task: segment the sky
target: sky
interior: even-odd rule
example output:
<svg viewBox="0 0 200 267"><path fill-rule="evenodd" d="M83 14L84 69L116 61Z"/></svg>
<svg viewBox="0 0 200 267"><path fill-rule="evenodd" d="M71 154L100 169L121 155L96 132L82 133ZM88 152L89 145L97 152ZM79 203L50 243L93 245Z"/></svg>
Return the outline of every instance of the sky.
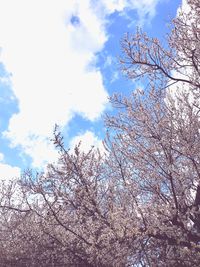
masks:
<svg viewBox="0 0 200 267"><path fill-rule="evenodd" d="M103 119L104 115L114 112L107 98L117 91L127 95L140 85L134 81L129 81L120 73L119 58L121 53L120 42L126 32L134 33L137 26L141 26L149 35L163 39L167 33L170 19L176 16L177 9L181 4L181 0L30 0L0 0L0 179L5 180L19 177L22 172L28 168L35 170L43 170L48 163L56 162L58 154L51 140L55 124L58 124L64 137L66 147L72 149L82 139L81 147L85 152L93 145L103 150L102 141L105 134Z"/></svg>

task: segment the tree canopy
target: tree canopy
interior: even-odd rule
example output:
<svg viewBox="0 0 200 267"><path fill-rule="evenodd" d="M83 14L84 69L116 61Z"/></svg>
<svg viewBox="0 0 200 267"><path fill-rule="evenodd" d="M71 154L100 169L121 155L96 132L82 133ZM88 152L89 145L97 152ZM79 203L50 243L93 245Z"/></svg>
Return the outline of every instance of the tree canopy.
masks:
<svg viewBox="0 0 200 267"><path fill-rule="evenodd" d="M186 11L180 10L178 16L173 20L171 34L167 37L168 45L166 49L156 38L150 38L140 29L133 35L126 35L122 41L122 52L121 64L123 73L130 79L146 79L148 88L135 90L127 97L122 94L111 96L110 101L117 111L115 115L106 115L107 136L104 142L105 155L93 147L88 153L82 152L80 144L73 152L66 150L61 133L56 129L54 133L54 142L60 153L59 161L55 164L50 164L45 172L34 175L28 169L19 180L0 184L0 258L1 266L78 266L82 267L135 266L199 266L200 262L200 101L200 2L196 0L188 0Z"/></svg>

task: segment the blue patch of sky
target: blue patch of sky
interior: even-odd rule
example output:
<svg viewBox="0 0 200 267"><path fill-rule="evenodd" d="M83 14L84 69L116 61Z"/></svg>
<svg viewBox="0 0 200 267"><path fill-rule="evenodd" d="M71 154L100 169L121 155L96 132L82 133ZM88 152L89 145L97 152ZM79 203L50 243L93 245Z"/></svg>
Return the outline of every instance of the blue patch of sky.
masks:
<svg viewBox="0 0 200 267"><path fill-rule="evenodd" d="M7 128L8 124L8 120L11 116L12 114L17 112L18 110L18 104L17 100L13 94L11 87L10 81L9 80L10 74L6 72L6 71L3 64L1 62L0 64L0 119L1 117L0 124L0 129L2 130Z"/></svg>
<svg viewBox="0 0 200 267"><path fill-rule="evenodd" d="M144 29L147 31L149 36L158 38L159 39L162 41L166 38L168 33L170 33L170 30L171 20L176 17L178 7L180 7L182 2L181 0L177 0L171 1L167 0L169 1L162 1L159 3L158 4L156 10L156 14L149 25L148 24L146 28L144 24Z"/></svg>
<svg viewBox="0 0 200 267"><path fill-rule="evenodd" d="M119 13L115 11L109 18L110 23L107 29L108 35L109 33L109 38L104 47L104 50L98 54L98 59L97 64L101 71L104 80L104 84L110 95L114 92L119 91L123 91L122 87L123 88L128 88L131 84L121 73L120 69L119 58L121 52L121 48L120 41L123 37L127 30L127 17L123 16Z"/></svg>
<svg viewBox="0 0 200 267"><path fill-rule="evenodd" d="M86 131L90 131L96 133L94 134L98 136L98 138L103 139L105 135L105 131L103 121L103 116L98 119L94 121L90 121L82 117L82 116L78 114L77 113L65 128L62 132L65 137L66 143L67 148L69 144L67 141L69 141L74 137L78 135L84 134Z"/></svg>
<svg viewBox="0 0 200 267"><path fill-rule="evenodd" d="M4 137L3 132L7 130L9 122L9 120L13 114L18 112L18 102L14 95L13 94L9 78L11 74L7 72L2 63L0 63L0 152L4 154L4 162L12 166L21 166L23 170L24 169L29 165L30 165L31 160L27 158L23 160L22 161L21 150L18 146L18 148L11 148L10 145L10 141L6 138Z"/></svg>
<svg viewBox="0 0 200 267"><path fill-rule="evenodd" d="M121 54L121 47L120 42L124 36L125 32L134 33L138 27L139 18L136 11L126 11L125 17L122 13L116 12L108 17L107 32L109 36L103 50L96 55L97 60L95 63L97 68L99 68L102 74L104 85L110 96L111 95L116 92L121 93L124 95L129 95L135 89L143 86L142 82L129 80L121 73L120 69L119 58ZM145 23L142 28L151 36L156 38L163 39L169 31L167 25L170 21L170 19L176 16L178 6L181 4L181 0L175 0L174 2L163 1L156 7L156 15L151 21L151 23ZM80 115L75 115L64 131L66 139L69 140L75 136L85 132L85 131L90 130L94 132L99 137L103 139L105 136L105 129L103 120L104 116L95 122L91 122L85 119ZM71 19L71 24L76 25L80 23L79 18L74 15ZM114 114L116 110L108 109L107 113Z"/></svg>
<svg viewBox="0 0 200 267"><path fill-rule="evenodd" d="M109 36L109 38L104 47L104 50L99 53L98 56L97 66L99 67L103 75L104 81L105 86L109 92L109 94L113 94L115 92L121 92L126 95L139 86L143 85L138 81L132 81L123 76L120 70L119 58L121 54L121 47L120 42L123 38L125 33L129 33L134 34L138 26L139 20L137 13L134 11L127 11L126 16L124 16L117 12L113 13L109 18L110 23L107 29ZM146 32L151 36L162 40L166 46L164 39L169 31L169 27L167 26L172 18L176 17L177 9L181 5L181 0L176 0L174 1L163 1L159 3L156 9L156 14L150 23L146 23L142 26L142 30ZM105 64L106 60L110 57L111 59L111 64Z"/></svg>
<svg viewBox="0 0 200 267"><path fill-rule="evenodd" d="M32 161L31 157L27 156L27 155L25 156L22 152L22 150L20 146L14 148L10 147L10 141L5 138L1 137L0 140L0 152L3 152L4 156L4 162L12 166L21 166L19 167L23 170L22 171L27 169L27 168L31 166Z"/></svg>

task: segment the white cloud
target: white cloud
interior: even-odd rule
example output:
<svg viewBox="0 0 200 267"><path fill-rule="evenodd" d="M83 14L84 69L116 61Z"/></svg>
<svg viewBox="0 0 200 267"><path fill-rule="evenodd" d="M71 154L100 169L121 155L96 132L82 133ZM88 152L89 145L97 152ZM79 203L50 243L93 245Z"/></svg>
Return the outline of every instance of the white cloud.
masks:
<svg viewBox="0 0 200 267"><path fill-rule="evenodd" d="M87 152L94 146L94 147L99 149L101 151L99 152L105 153L105 150L101 139L98 138L94 133L90 131L87 131L83 134L81 134L76 136L71 140L70 145L69 145L71 149L75 149L73 148L80 143L81 140L81 145L80 147L82 151Z"/></svg>
<svg viewBox="0 0 200 267"><path fill-rule="evenodd" d="M181 5L178 9L177 12L177 17L181 11L181 9L184 13L188 13L190 11L190 7L188 3L187 4L187 0L182 0L182 4Z"/></svg>
<svg viewBox="0 0 200 267"><path fill-rule="evenodd" d="M21 171L20 168L16 167L14 167L5 163L4 160L4 154L0 152L0 180L6 180L4 181L13 180L15 178L21 177L20 176Z"/></svg>
<svg viewBox="0 0 200 267"><path fill-rule="evenodd" d="M12 180L12 179L20 177L20 172L21 174L20 168L11 166L7 164L3 163L0 163L0 180Z"/></svg>
<svg viewBox="0 0 200 267"><path fill-rule="evenodd" d="M0 42L1 52L0 57L8 72L12 73L11 79L12 89L19 103L19 112L11 117L8 128L4 135L9 138L12 146L20 146L25 154L32 156L34 167L41 167L47 161L54 161L57 155L48 139L51 135L55 122L64 128L76 112L90 120L96 120L106 108L108 95L103 85L102 73L90 63L95 62L95 53L101 51L108 37L106 33L106 16L116 11L123 11L126 7L135 8L140 12L153 12L157 0L140 1L140 5L138 1L99 1L98 7L91 4L90 0L81 1L53 0L20 0L16 1L8 0L0 0ZM73 18L76 23L71 23Z"/></svg>
<svg viewBox="0 0 200 267"><path fill-rule="evenodd" d="M87 118L93 120L99 117L105 108L107 101L107 93L104 88L102 77L100 71L94 68L87 69L88 65L94 58L94 53L101 49L106 39L105 31L102 27L101 22L93 13L89 5L89 1L81 1L80 5L73 1L30 1L20 0L18 1L0 1L1 6L0 15L0 44L2 48L1 58L8 71L12 73L12 79L13 90L19 101L19 106L20 112L12 116L6 136L10 139L13 146L20 145L26 154L30 155L33 159L33 166L44 164L45 155L47 160L54 157L53 147L47 143L46 137L51 136L54 124L57 123L61 126L66 125L72 117L74 112L78 112ZM80 26L74 26L69 22L73 14L79 17L80 21ZM49 146L51 150L47 153Z"/></svg>
<svg viewBox="0 0 200 267"><path fill-rule="evenodd" d="M7 180L5 181L11 180L20 176L21 171L20 168L11 166L5 163L4 162L4 154L2 153L0 153L0 180Z"/></svg>

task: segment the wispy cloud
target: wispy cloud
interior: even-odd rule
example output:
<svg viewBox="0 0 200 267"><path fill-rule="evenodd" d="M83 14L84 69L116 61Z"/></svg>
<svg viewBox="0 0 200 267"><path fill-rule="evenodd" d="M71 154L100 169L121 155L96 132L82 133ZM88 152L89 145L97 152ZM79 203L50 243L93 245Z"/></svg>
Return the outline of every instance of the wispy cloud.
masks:
<svg viewBox="0 0 200 267"><path fill-rule="evenodd" d="M146 19L150 19L155 15L156 9L156 7L157 3L163 1L161 0L139 0L141 1L135 0L113 0L109 1L105 0L102 0L107 11L107 12L112 13L116 11L118 12L122 12L125 16L127 10L136 10L137 14L138 12L139 20L144 21L145 17Z"/></svg>

